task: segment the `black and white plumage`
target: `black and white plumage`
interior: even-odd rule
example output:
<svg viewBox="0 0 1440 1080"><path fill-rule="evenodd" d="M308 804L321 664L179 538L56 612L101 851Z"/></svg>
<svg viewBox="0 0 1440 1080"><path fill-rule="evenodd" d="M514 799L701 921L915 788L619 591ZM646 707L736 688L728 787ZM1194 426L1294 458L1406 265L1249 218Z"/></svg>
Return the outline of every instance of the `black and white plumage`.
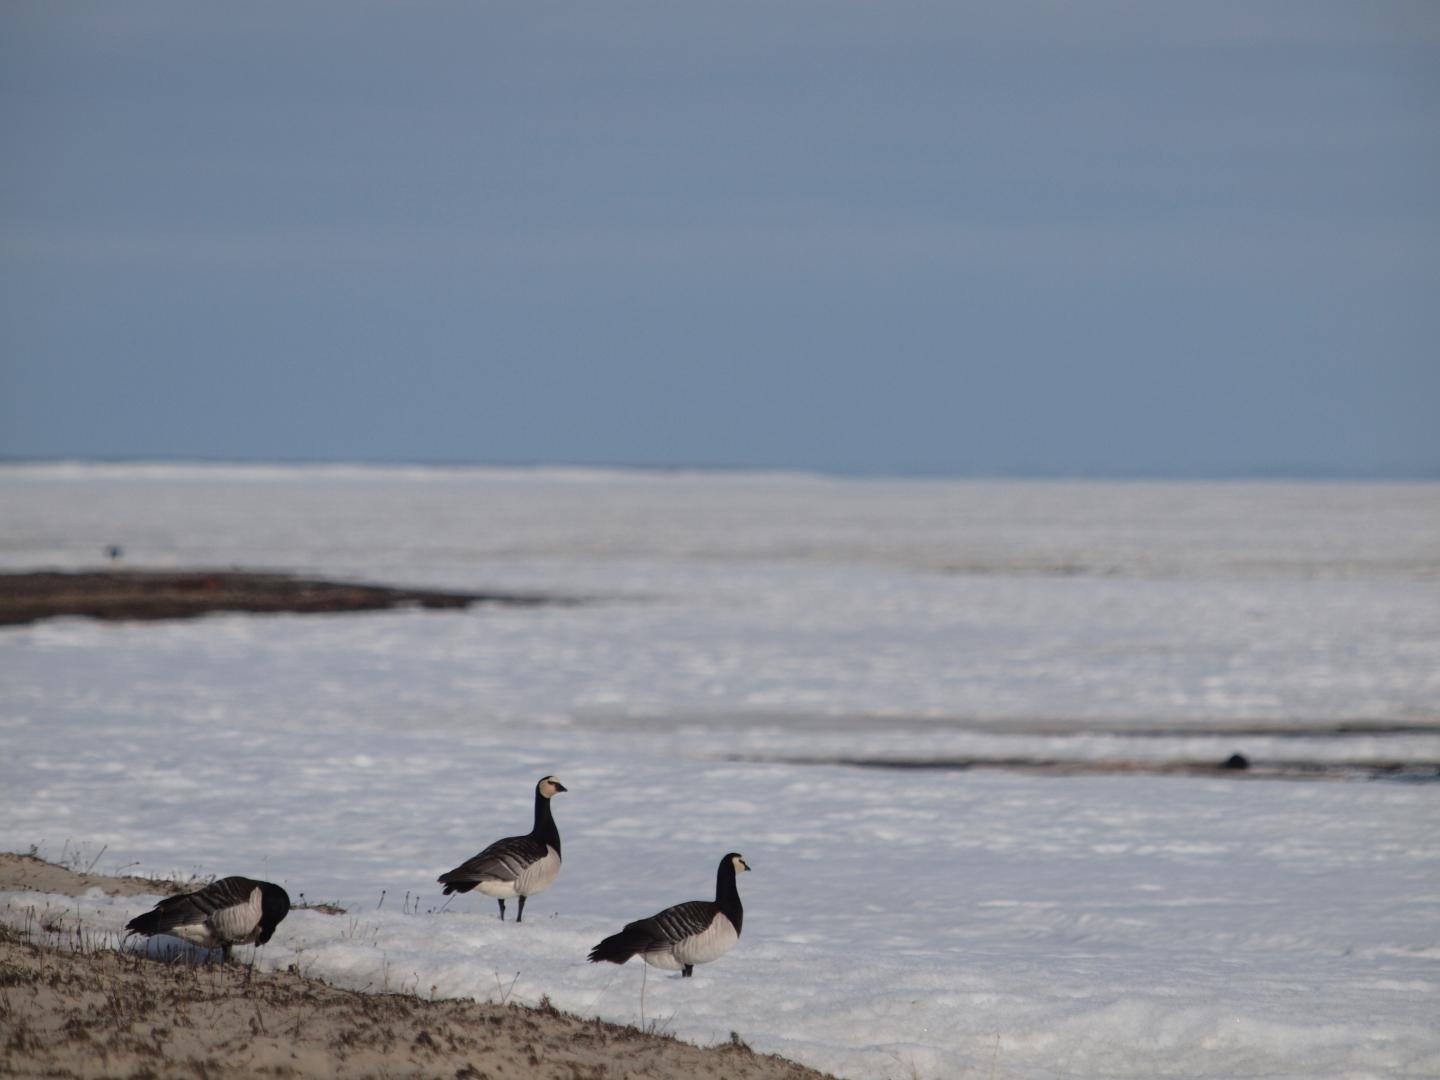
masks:
<svg viewBox="0 0 1440 1080"><path fill-rule="evenodd" d="M446 895L456 892L463 893L476 889L483 894L497 899L502 922L505 916L506 898L519 897L516 923L522 921L526 899L550 886L558 875L561 862L561 843L549 802L554 795L568 790L553 776L545 776L537 783L535 791L534 824L530 834L504 838L495 842L470 859L438 878Z"/></svg>
<svg viewBox="0 0 1440 1080"><path fill-rule="evenodd" d="M151 910L131 920L126 927L129 934L151 935L168 934L194 945L209 948L221 947L223 962L230 962L232 946L253 943L261 946L270 940L276 928L290 910L290 897L278 884L231 875L196 891L163 899Z"/></svg>
<svg viewBox="0 0 1440 1080"><path fill-rule="evenodd" d="M736 944L742 928L743 910L736 882L736 872L751 870L740 854L731 852L724 856L718 867L715 901L688 901L668 908L649 918L633 922L595 946L589 954L590 962L606 961L622 964L637 954L649 965L668 970L680 970L683 978L691 976L695 964L710 962L725 954Z"/></svg>

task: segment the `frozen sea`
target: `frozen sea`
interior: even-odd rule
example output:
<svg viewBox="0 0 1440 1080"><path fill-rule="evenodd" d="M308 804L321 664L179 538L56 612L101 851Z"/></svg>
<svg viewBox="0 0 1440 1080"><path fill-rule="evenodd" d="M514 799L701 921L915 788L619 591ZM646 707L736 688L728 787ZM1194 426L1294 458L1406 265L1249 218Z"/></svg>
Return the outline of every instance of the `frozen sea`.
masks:
<svg viewBox="0 0 1440 1080"><path fill-rule="evenodd" d="M581 470L50 464L0 467L0 569L91 568L118 542L132 567L265 567L394 584L547 591L581 605L320 616L215 616L185 622L110 624L68 619L0 630L0 847L133 873L248 873L350 909L346 917L295 911L258 958L351 986L538 1002L713 1043L730 1035L849 1078L1440 1076L1440 783L1419 781L1440 761L1440 484L975 482ZM745 933L734 952L687 980L639 966L586 965L586 950L625 921L712 891L716 862L729 849L747 856ZM553 771L571 790L556 800L565 869L516 927L473 893L444 906L433 878L499 836L528 830L533 782ZM1359 767L1348 779L882 767L886 761L1214 762L1238 751L1259 765ZM92 897L46 901L98 929L117 929L145 903ZM0 918L20 922L35 898L0 895Z"/></svg>

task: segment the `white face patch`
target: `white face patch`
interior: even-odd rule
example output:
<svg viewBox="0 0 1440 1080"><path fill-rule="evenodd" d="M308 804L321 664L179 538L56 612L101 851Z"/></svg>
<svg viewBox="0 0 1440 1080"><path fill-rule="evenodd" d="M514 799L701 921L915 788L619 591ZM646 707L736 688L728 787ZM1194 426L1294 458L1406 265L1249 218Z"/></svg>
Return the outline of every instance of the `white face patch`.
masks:
<svg viewBox="0 0 1440 1080"><path fill-rule="evenodd" d="M736 872L741 872L748 871L751 869L741 856L737 855L732 860L732 864Z"/></svg>
<svg viewBox="0 0 1440 1080"><path fill-rule="evenodd" d="M554 777L544 777L540 783L540 793L546 798L551 798L559 791L559 787L558 783Z"/></svg>

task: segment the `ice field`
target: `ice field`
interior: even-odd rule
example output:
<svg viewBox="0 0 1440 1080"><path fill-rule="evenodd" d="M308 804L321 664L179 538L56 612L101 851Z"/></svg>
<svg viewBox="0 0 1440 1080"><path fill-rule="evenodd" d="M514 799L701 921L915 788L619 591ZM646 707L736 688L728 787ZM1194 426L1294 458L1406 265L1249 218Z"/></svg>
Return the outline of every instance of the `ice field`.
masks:
<svg viewBox="0 0 1440 1080"><path fill-rule="evenodd" d="M349 986L537 1002L713 1043L737 1032L752 1045L849 1077L1440 1076L1440 783L851 767L836 759L1223 760L1435 764L1440 752L1440 485L998 483L580 471L50 465L0 468L0 568L91 567L117 542L132 566L246 566L412 585L538 589L587 601L574 606L323 616L213 616L191 622L106 624L66 619L0 630L0 848L90 862L101 872L251 874L349 912L294 911L258 958ZM734 952L685 980L655 970L584 963L589 947L626 921L713 891L715 863L729 849L746 855L744 934ZM444 905L434 878L499 836L528 830L534 780L552 771L571 789L555 801L565 867L517 927L474 893ZM118 929L143 900L44 900L97 930ZM0 918L21 922L35 897L4 895Z"/></svg>

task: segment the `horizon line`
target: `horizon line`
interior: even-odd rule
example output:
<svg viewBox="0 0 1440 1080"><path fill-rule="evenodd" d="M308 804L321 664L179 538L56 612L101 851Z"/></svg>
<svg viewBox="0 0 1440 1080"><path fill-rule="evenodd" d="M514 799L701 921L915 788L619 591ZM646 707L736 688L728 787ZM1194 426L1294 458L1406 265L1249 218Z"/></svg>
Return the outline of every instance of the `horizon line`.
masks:
<svg viewBox="0 0 1440 1080"><path fill-rule="evenodd" d="M636 473L784 474L853 479L1020 481L1113 481L1236 482L1243 481L1336 482L1440 482L1440 465L1350 470L1315 467L1257 467L1249 469L1064 469L1044 467L994 469L978 467L968 469L933 466L858 467L698 462L654 463L618 461L505 460L335 457L300 458L122 455L0 455L0 467L72 465L81 466L159 466L293 468L315 467L397 469L631 472Z"/></svg>

